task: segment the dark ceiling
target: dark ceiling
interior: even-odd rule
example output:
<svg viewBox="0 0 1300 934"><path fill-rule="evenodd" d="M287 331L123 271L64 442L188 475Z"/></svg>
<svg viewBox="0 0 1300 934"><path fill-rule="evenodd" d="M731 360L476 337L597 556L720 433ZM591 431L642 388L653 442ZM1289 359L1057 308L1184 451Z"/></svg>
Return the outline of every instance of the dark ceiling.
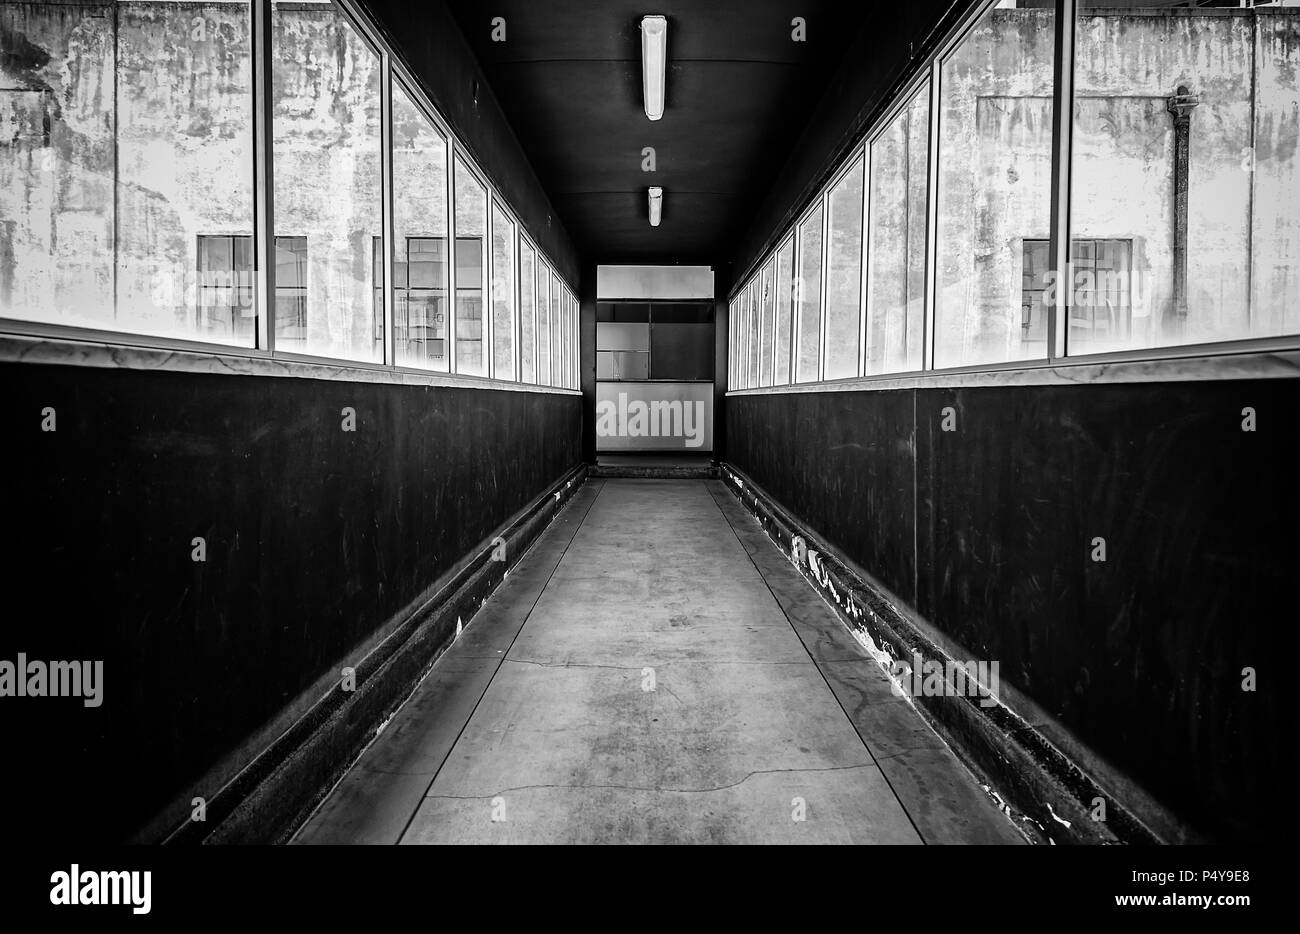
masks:
<svg viewBox="0 0 1300 934"><path fill-rule="evenodd" d="M710 264L725 261L790 153L830 75L861 26L871 4L837 4L823 0L694 0L638 5L621 0L500 0L489 5L477 0L451 0L452 12L479 60L494 93L571 237L586 262L669 262ZM643 114L639 20L650 12L668 16L668 68L665 117L653 123ZM648 224L646 189L653 184L664 187L663 221L657 229ZM656 150L657 172L642 172L642 149L648 146ZM492 19L505 18L506 42L492 42ZM791 40L795 16L806 20L806 42Z"/></svg>

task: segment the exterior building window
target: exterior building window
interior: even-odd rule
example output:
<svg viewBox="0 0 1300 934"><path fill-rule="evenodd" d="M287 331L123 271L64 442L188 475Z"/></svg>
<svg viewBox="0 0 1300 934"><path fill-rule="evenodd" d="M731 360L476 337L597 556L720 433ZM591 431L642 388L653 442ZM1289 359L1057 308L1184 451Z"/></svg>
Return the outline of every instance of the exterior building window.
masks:
<svg viewBox="0 0 1300 934"><path fill-rule="evenodd" d="M1132 329L1132 242L1128 240L1074 240L1072 244L1071 269L1073 288L1069 319L1070 343L1077 348L1093 345L1113 345L1127 341ZM1046 319L1064 285L1057 286L1049 271L1049 241L1025 239L1023 243L1022 342L1045 354L1047 332Z"/></svg>
<svg viewBox="0 0 1300 934"><path fill-rule="evenodd" d="M196 334L205 334L224 343L252 346L256 336L256 316L251 235L198 235L197 243L198 298L194 328Z"/></svg>
<svg viewBox="0 0 1300 934"><path fill-rule="evenodd" d="M214 335L234 335L238 344L255 331L253 242L250 235L200 235L197 239L199 298L198 329ZM277 336L281 336L290 344L301 339L306 327L307 237L277 237L275 242L277 262L276 290L277 296ZM286 323L279 318L281 309L289 318Z"/></svg>
<svg viewBox="0 0 1300 934"><path fill-rule="evenodd" d="M276 346L285 349L306 351L310 348L308 304L308 239L304 237L275 237L276 268L276 293L275 312Z"/></svg>

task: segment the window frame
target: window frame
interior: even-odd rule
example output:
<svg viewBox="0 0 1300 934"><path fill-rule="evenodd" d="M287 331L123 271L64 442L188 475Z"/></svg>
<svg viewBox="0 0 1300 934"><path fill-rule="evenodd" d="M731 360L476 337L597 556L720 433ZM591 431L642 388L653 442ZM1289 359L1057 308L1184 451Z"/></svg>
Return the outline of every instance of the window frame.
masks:
<svg viewBox="0 0 1300 934"><path fill-rule="evenodd" d="M523 382L519 337L520 301L514 296L514 378L498 378L494 373L495 346L485 339L485 375L456 373L455 318L455 167L458 159L484 188L487 208L485 243L485 296L490 295L492 211L495 202L515 226L510 250L518 289L520 238L528 236L516 213L432 102L411 70L392 52L375 22L356 0L330 0L333 9L377 59L380 78L381 195L378 235L383 240L383 346L379 360L355 360L276 347L275 299L274 132L272 99L273 37L273 0L248 0L243 6L249 18L252 160L252 231L199 231L210 236L251 235L253 252L252 288L256 315L253 346L187 336L168 336L76 324L9 318L0 313L0 342L14 340L48 346L41 354L58 354L66 342L160 352L163 368L170 367L174 351L196 356L174 364L177 369L203 370L202 360L243 359L284 363L267 372L290 374L333 370L343 378L384 382L422 380L430 383L488 388L507 386L552 392L576 392L562 386ZM396 246L393 158L393 90L395 82L446 143L447 230L448 234L447 321L448 370L396 363L394 271ZM537 259L553 270L554 262L529 238ZM369 251L361 260L370 269L374 259ZM565 347L576 362L577 344ZM556 280L567 293L568 284L556 273ZM492 320L488 313L484 329L491 334ZM193 313L199 312L197 288Z"/></svg>
<svg viewBox="0 0 1300 934"><path fill-rule="evenodd" d="M969 383L969 378L993 373L988 379L998 383L1006 372L1051 373L1072 366L1091 370L1096 380L1128 379L1125 373L1142 372L1144 380L1158 379L1164 361L1202 361L1300 351L1300 333L1070 354L1068 344L1069 301L1057 301L1047 319L1049 334L1044 357L948 367L935 367L937 273L938 169L943 155L940 144L942 113L943 68L1000 0L985 0L968 10L927 57L920 61L885 109L875 116L859 140L842 156L787 226L778 229L766 249L740 270L739 286L726 297L729 303L736 301L763 267L793 241L792 282L801 279L802 227L819 206L822 210L822 278L826 269L828 201L831 190L860 155L864 161L863 284L859 301L859 329L865 329L868 297L872 146L920 92L929 96L926 229L921 369L865 375L865 334L859 340L859 376L825 380L826 288L821 288L817 379L800 383L798 376L802 329L800 302L792 304L790 382L779 385L773 366L773 385L767 388L730 382L728 392L797 392L829 387L870 389L908 381L936 387ZM1058 274L1070 259L1073 230L1071 223L1074 109L1078 96L1074 81L1079 5L1077 0L1056 0L1051 7L1054 17L1050 206L1050 270ZM742 375L745 349L752 326L743 313L730 319L739 329L731 354L738 378ZM1241 374L1233 359L1224 359L1223 366L1181 370L1181 379L1218 378L1218 372Z"/></svg>

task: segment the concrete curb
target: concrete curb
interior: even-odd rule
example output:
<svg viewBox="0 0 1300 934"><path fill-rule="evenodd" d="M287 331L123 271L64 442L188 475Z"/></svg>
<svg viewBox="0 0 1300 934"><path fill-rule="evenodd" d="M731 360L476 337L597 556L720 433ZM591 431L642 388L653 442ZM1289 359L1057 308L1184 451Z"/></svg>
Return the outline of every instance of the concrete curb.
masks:
<svg viewBox="0 0 1300 934"><path fill-rule="evenodd" d="M965 763L988 783L987 789L1026 833L1037 842L1059 844L1152 844L1164 842L1036 729L999 700L987 707L954 687L940 695L910 698ZM916 627L879 590L848 568L811 532L731 464L722 465L722 481L813 586L836 608L838 617L857 638L871 646L879 657L910 662L915 657L942 665L957 661ZM1097 798L1105 802L1105 821L1096 821L1091 817Z"/></svg>
<svg viewBox="0 0 1300 934"><path fill-rule="evenodd" d="M338 682L283 734L206 802L206 822L184 821L159 842L170 844L286 843L455 638L458 622L465 626L587 478L588 466L580 463L519 514L500 532L509 560L492 560L494 538L479 544L472 559L452 575L424 606L405 621L355 665L355 689L347 692Z"/></svg>

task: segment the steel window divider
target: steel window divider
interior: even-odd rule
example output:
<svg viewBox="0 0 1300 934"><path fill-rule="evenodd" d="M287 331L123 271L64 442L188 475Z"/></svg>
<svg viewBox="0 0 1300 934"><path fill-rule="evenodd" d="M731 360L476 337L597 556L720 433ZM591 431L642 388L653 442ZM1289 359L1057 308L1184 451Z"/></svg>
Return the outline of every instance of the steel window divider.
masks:
<svg viewBox="0 0 1300 934"><path fill-rule="evenodd" d="M861 242L859 251L860 271L860 290L858 307L859 325L859 344L857 374L859 377L865 375L867 358L867 340L870 305L868 296L869 290L868 272L870 256L870 226L872 143L865 140L862 154L863 176L861 234Z"/></svg>
<svg viewBox="0 0 1300 934"><path fill-rule="evenodd" d="M1047 312L1046 358L1050 361L1067 355L1068 317L1073 295L1073 279L1071 267L1071 196L1075 61L1074 50L1077 0L1056 0L1055 9L1052 152L1049 266L1048 274L1054 277L1056 299Z"/></svg>
<svg viewBox="0 0 1300 934"><path fill-rule="evenodd" d="M272 0L253 0L251 29L253 78L252 82L253 108L254 209L253 230L255 310L257 315L257 349L273 355L275 343L275 300L276 280L274 237L274 200L273 193L274 163L272 59L273 25Z"/></svg>
<svg viewBox="0 0 1300 934"><path fill-rule="evenodd" d="M927 168L926 189L927 193L925 247L925 278L921 343L922 347L921 370L935 370L937 335L936 321L938 300L938 250L939 178L942 79L943 58L936 56L929 66L929 115L927 131Z"/></svg>
<svg viewBox="0 0 1300 934"><path fill-rule="evenodd" d="M816 381L825 382L827 340L828 336L827 321L828 298L829 228L830 196L831 186L827 185L821 192L821 260L819 270L818 310L819 322L817 377Z"/></svg>
<svg viewBox="0 0 1300 934"><path fill-rule="evenodd" d="M390 56L386 48L381 47L382 90L381 95L381 131L382 147L381 162L383 273L383 325L382 360L385 366L396 366L395 297L395 230L394 187L393 80Z"/></svg>

